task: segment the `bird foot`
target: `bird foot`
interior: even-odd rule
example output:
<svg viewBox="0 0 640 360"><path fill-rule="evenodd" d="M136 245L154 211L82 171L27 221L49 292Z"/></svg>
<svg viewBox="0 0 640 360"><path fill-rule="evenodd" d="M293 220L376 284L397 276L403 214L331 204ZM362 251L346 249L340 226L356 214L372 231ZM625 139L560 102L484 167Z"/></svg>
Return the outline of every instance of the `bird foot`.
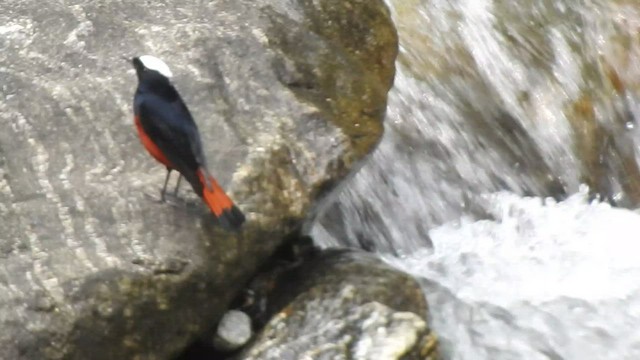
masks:
<svg viewBox="0 0 640 360"><path fill-rule="evenodd" d="M165 201L162 197L158 197L147 192L143 192L143 195L150 200L157 203L164 203Z"/></svg>
<svg viewBox="0 0 640 360"><path fill-rule="evenodd" d="M170 193L165 193L164 197L162 196L155 196L149 193L145 192L144 193L145 196L155 203L162 204L167 204L174 207L181 208L192 209L196 208L200 205L199 202L185 199Z"/></svg>
<svg viewBox="0 0 640 360"><path fill-rule="evenodd" d="M145 197L146 197L153 201L153 202L160 203L166 203L170 205L177 206L184 202L181 198L172 194L166 194L158 196L156 196L146 192L144 192Z"/></svg>
<svg viewBox="0 0 640 360"><path fill-rule="evenodd" d="M175 194L165 194L164 197L161 197L161 201L169 205L176 207L183 207L184 205L184 200L179 197L174 195Z"/></svg>

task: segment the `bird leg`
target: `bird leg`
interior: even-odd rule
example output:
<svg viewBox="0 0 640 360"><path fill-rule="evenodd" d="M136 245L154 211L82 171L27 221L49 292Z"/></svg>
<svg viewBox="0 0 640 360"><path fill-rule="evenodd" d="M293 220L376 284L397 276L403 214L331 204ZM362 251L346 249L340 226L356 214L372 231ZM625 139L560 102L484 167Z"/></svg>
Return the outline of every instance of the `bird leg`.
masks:
<svg viewBox="0 0 640 360"><path fill-rule="evenodd" d="M182 177L182 176L180 173L177 181L176 186L174 190L174 197L177 197L178 192L180 184Z"/></svg>
<svg viewBox="0 0 640 360"><path fill-rule="evenodd" d="M168 168L167 169L167 174L165 180L164 185L161 192L161 201L165 202L166 201L165 196L167 186L170 176L172 169Z"/></svg>

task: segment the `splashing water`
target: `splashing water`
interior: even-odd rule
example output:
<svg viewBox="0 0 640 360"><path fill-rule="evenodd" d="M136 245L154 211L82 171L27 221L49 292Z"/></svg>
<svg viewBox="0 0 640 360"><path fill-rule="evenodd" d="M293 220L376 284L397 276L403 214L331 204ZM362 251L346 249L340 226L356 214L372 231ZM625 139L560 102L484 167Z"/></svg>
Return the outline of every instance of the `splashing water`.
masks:
<svg viewBox="0 0 640 360"><path fill-rule="evenodd" d="M630 211L613 208L609 204L587 202L587 194L583 191L560 203L550 199L524 198L508 193L498 193L487 198L488 209L496 219L475 222L463 220L460 224L447 224L431 231L434 250L424 249L404 258L387 257L387 261L425 280L424 287L430 304L433 327L445 338L444 349L450 359L640 359L640 271L637 255L640 251L640 215Z"/></svg>
<svg viewBox="0 0 640 360"><path fill-rule="evenodd" d="M552 0L511 2L504 0L388 0L401 39L395 88L390 92L385 136L370 160L352 180L326 217L313 230L314 237L324 246L357 246L379 252L385 259L422 280L429 303L433 327L440 336L446 359L640 359L640 214L590 199L596 194L617 205L635 209L640 203L638 100L640 85L640 3L630 0Z"/></svg>

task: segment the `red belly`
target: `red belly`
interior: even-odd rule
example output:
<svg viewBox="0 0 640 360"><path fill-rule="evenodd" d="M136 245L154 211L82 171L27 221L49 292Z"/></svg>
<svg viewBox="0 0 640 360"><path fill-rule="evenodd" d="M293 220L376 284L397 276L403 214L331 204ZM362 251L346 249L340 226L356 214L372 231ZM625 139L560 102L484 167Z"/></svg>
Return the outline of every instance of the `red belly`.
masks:
<svg viewBox="0 0 640 360"><path fill-rule="evenodd" d="M135 116L135 122L139 137L142 143L148 152L158 161L166 166L166 167L173 168L173 167L162 152L146 133L145 133L138 116Z"/></svg>

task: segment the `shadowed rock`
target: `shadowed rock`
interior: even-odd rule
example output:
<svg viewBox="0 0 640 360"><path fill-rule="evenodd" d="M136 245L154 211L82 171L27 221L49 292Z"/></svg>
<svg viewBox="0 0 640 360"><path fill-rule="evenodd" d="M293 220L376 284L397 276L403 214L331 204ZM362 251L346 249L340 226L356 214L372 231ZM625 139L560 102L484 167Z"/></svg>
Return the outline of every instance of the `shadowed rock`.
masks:
<svg viewBox="0 0 640 360"><path fill-rule="evenodd" d="M348 250L328 250L312 256L301 264L287 270L278 268L270 275L266 273L252 282L252 286L260 293L252 312L259 323L267 317L266 324L253 343L248 346L238 358L243 359L300 359L304 358L323 359L439 359L436 338L423 319L427 312L426 302L417 282L408 275L391 268L380 260L366 253Z"/></svg>
<svg viewBox="0 0 640 360"><path fill-rule="evenodd" d="M287 1L245 0L198 2L75 1L73 6L28 0L0 3L0 301L0 359L102 359L169 358L217 321L229 300L287 234L313 219L336 184L346 176L378 141L397 48L396 34L383 1ZM136 137L132 117L131 101L137 80L129 63L121 58L151 53L167 61L174 73L174 81L199 125L210 170L249 218L240 234L229 234L216 227L208 211L185 185L173 205L157 202L165 170L147 155Z"/></svg>

